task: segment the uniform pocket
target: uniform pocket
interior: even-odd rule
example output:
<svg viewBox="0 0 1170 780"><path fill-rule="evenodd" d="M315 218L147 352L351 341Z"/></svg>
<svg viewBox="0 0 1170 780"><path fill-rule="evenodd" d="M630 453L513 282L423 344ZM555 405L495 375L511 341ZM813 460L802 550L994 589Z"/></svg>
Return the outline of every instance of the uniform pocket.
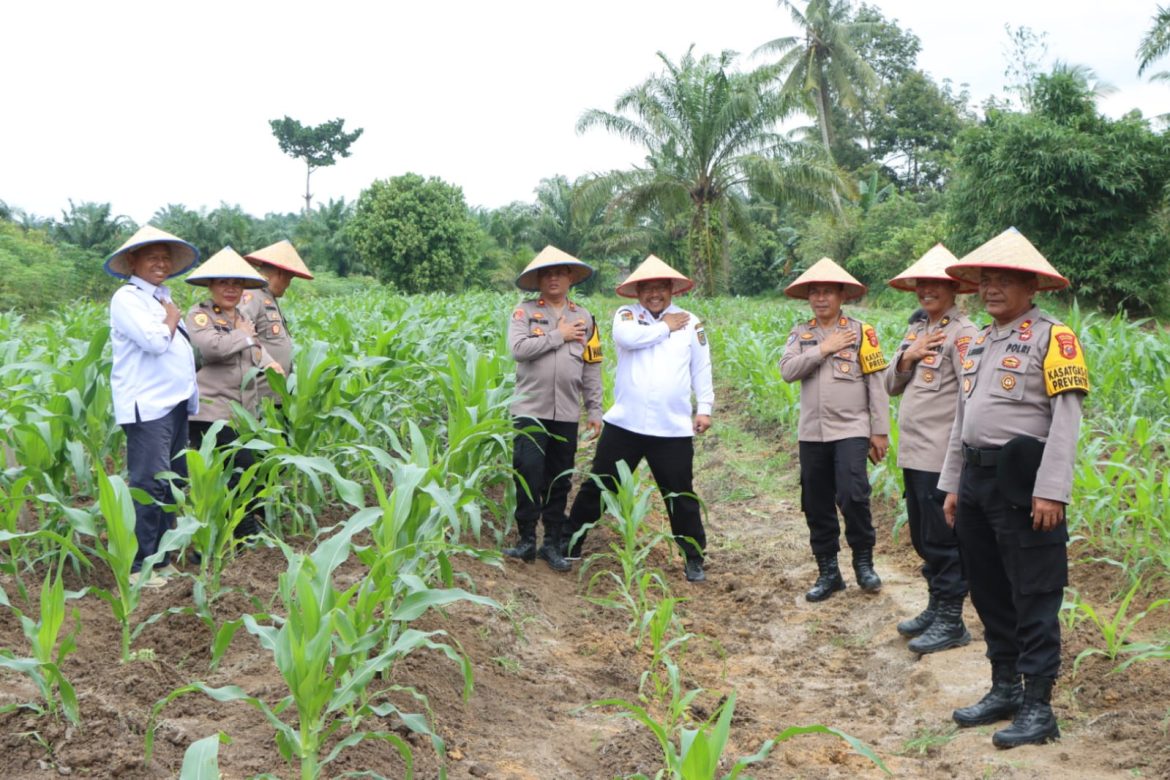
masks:
<svg viewBox="0 0 1170 780"><path fill-rule="evenodd" d="M862 373L860 369L860 364L835 358L832 360L833 366L833 378L840 381L857 382L862 380Z"/></svg>
<svg viewBox="0 0 1170 780"><path fill-rule="evenodd" d="M1037 531L1030 528L1017 531L1017 548L1016 572L1020 592L1026 596L1062 590L1068 583L1067 543L1069 538L1066 522L1056 528L1049 531Z"/></svg>

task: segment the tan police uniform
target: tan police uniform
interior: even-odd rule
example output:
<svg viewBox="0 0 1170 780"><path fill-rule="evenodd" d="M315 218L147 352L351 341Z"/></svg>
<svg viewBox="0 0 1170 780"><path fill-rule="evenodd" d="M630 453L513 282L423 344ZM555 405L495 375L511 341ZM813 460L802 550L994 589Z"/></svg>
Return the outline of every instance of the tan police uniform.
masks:
<svg viewBox="0 0 1170 780"><path fill-rule="evenodd" d="M853 552L855 567L872 565L872 552L876 539L870 508L870 487L866 466L870 436L889 434L889 400L883 376L887 364L874 327L842 314L833 328L853 331L858 336L855 345L827 356L821 354L820 345L831 332L820 327L815 318L798 323L791 331L779 366L785 382L801 381L799 434L802 506L810 532L810 545L818 563L831 556L834 566L839 547L838 507L844 519L846 540Z"/></svg>
<svg viewBox="0 0 1170 780"><path fill-rule="evenodd" d="M926 636L910 643L915 652L930 652L970 643L970 636L962 622L962 605L969 590L962 571L956 535L944 518L942 493L937 488L958 404L963 363L979 331L954 305L932 326L926 318L911 325L884 375L890 396L901 396L897 461L902 470L911 541L923 562L922 573L928 584L930 601L925 614L898 626L905 636ZM905 371L898 371L903 354L917 342L942 331L946 341Z"/></svg>
<svg viewBox="0 0 1170 780"><path fill-rule="evenodd" d="M1021 436L1045 442L1031 495L1068 504L1071 498L1075 457L1084 396L1090 387L1081 347L1071 330L1035 306L1005 327L989 326L977 335L962 364L961 398L939 484L940 490L958 494L956 529L973 600L986 629L987 655L993 665L1004 664L1026 677L1054 679L1060 666L1060 631L1058 617L1064 587L1068 581L1066 521L1049 531L1033 530L1030 501L1017 505L1004 496L1005 480L1015 480L1024 466L1001 459L1004 445Z"/></svg>
<svg viewBox="0 0 1170 780"><path fill-rule="evenodd" d="M589 421L600 421L602 416L601 348L598 328L592 314L580 305L566 299L560 315L568 322L583 321L589 338L585 345L575 341L566 344L558 328L557 313L541 298L521 302L512 312L508 332L508 343L513 358L517 361L516 378L516 397L511 406L513 416L556 421L579 423L583 403Z"/></svg>
<svg viewBox="0 0 1170 780"><path fill-rule="evenodd" d="M200 351L202 362L196 376L200 399L199 411L189 419L193 421L207 422L230 419L232 412L230 401L237 401L250 412L255 413L259 407L259 394L255 375L245 386L244 381L249 372L256 372L272 363L273 358L259 341L232 327L232 323L212 301L206 300L191 307L185 320L193 346Z"/></svg>
<svg viewBox="0 0 1170 780"><path fill-rule="evenodd" d="M256 332L256 338L272 358L284 371L285 376L291 375L293 346L287 323L277 299L265 288L256 290L246 290L237 308L241 315L253 322ZM269 387L266 375L261 375L258 380L260 397L277 397Z"/></svg>

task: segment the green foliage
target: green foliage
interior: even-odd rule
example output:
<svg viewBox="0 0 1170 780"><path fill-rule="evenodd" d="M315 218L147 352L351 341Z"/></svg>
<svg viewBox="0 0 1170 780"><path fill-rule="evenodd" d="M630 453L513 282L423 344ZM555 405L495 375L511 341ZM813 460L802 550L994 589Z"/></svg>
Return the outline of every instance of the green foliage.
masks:
<svg viewBox="0 0 1170 780"><path fill-rule="evenodd" d="M409 172L402 176L376 181L360 195L354 214L347 227L355 247L364 264L382 280L410 293L462 290L466 281L476 268L477 225L471 217L461 189L434 177L427 179Z"/></svg>
<svg viewBox="0 0 1170 780"><path fill-rule="evenodd" d="M349 147L363 134L363 129L359 128L349 133L344 132L344 119L339 118L314 126L304 125L286 115L281 119L270 120L269 124L282 152L294 158L302 160L306 165L305 213L310 212L312 195L309 189L309 180L314 169L335 165L337 156L350 157Z"/></svg>
<svg viewBox="0 0 1170 780"><path fill-rule="evenodd" d="M1166 230L1163 193L1170 182L1170 138L1153 133L1145 120L1132 116L1113 121L1097 114L1086 73L1077 69L1060 68L1035 80L1035 110L1028 114L992 111L982 125L963 131L957 150L956 180L951 191L949 218L953 228L952 250L960 255L1010 226L1018 227L1072 283L1072 291L1080 298L1111 309L1118 306L1147 310L1166 297L1166 281L1170 274L1170 238Z"/></svg>
<svg viewBox="0 0 1170 780"><path fill-rule="evenodd" d="M1143 37L1138 50L1139 62L1138 74L1142 75L1154 62L1164 56L1170 49L1170 8L1159 5L1151 21L1151 25ZM1165 73L1155 74L1154 78L1165 77Z"/></svg>
<svg viewBox="0 0 1170 780"><path fill-rule="evenodd" d="M112 206L108 203L83 202L77 205L70 198L68 211L62 211L62 221L53 226L53 233L58 240L105 255L115 250L135 229L134 222L125 216L112 216Z"/></svg>
<svg viewBox="0 0 1170 780"><path fill-rule="evenodd" d="M0 311L14 310L35 314L67 311L83 299L97 295L107 295L114 282L102 269L103 258L99 251L82 249L70 244L54 242L44 230L24 230L14 223L0 220Z"/></svg>

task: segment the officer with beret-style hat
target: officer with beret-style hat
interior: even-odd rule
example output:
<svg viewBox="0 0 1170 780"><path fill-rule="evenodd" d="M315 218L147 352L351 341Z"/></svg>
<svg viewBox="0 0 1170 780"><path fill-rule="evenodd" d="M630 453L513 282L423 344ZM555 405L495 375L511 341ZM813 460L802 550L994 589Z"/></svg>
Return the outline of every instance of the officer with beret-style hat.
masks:
<svg viewBox="0 0 1170 780"><path fill-rule="evenodd" d="M1077 442L1084 398L1090 386L1081 345L1072 330L1033 304L1036 292L1066 288L1068 283L1021 233L1012 227L946 269L953 278L979 285L979 296L994 322L977 335L963 361L961 397L938 487L947 493L944 514L955 527L973 604L984 626L988 657L992 667L992 688L977 704L955 710L952 717L961 726L974 726L1014 718L1010 727L994 732L993 743L1001 748L1044 743L1060 736L1050 701L1061 658L1059 611L1068 577L1066 509L1070 501Z"/></svg>

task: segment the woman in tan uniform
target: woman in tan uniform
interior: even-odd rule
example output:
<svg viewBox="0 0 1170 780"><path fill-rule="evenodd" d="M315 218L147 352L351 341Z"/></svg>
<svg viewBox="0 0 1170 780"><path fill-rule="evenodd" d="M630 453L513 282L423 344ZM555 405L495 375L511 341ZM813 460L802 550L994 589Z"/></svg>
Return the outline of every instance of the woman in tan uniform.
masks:
<svg viewBox="0 0 1170 780"><path fill-rule="evenodd" d="M229 246L215 254L191 273L186 280L189 284L208 287L209 298L194 304L187 313L186 325L202 363L196 375L200 399L199 411L189 419L189 436L192 447L199 447L214 422L221 420L228 421L216 435L217 447L227 447L238 437L230 424L233 400L253 414L260 407L257 379L260 372L270 367L281 374L283 370L257 339L254 323L237 309L245 290L261 288L266 280ZM233 455L231 487L237 483L236 469L245 470L255 462L251 451L241 448ZM236 536L248 536L260 531L255 517L252 513L237 526Z"/></svg>

